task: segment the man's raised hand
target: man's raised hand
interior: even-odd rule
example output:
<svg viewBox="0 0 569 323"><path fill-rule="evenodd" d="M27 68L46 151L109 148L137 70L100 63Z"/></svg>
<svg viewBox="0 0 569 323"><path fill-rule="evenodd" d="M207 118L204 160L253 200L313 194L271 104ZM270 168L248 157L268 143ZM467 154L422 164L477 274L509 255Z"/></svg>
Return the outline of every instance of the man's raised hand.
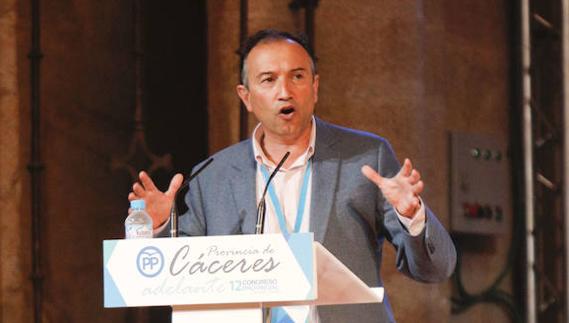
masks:
<svg viewBox="0 0 569 323"><path fill-rule="evenodd" d="M393 178L384 178L368 165L363 166L361 170L363 175L378 186L389 203L404 217L412 218L420 206L419 194L423 191L424 185L419 172L413 168L410 160L405 158L403 165L398 173Z"/></svg>
<svg viewBox="0 0 569 323"><path fill-rule="evenodd" d="M183 176L180 174L176 174L172 179L166 192L160 191L154 184L152 180L146 172L142 171L138 174L140 182L133 183L132 190L128 196L129 201L137 199L144 199L146 206L146 212L153 218L153 227L155 229L162 225L168 218L171 206L176 193L180 187L183 181Z"/></svg>

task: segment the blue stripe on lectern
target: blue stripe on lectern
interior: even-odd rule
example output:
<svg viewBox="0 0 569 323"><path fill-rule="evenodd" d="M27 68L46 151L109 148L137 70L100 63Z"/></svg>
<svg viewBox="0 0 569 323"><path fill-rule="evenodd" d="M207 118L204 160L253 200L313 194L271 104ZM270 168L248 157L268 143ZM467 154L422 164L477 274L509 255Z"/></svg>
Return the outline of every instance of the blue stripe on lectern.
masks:
<svg viewBox="0 0 569 323"><path fill-rule="evenodd" d="M314 281L313 256L314 258L312 240L313 242L313 233L302 233L300 234L291 234L287 242L290 248L310 285L310 289L307 295L307 299L312 299L316 297L314 294Z"/></svg>
<svg viewBox="0 0 569 323"><path fill-rule="evenodd" d="M104 269L104 307L122 307L126 306L126 305L108 269L108 264L111 257L118 242L118 240L108 240L103 242L104 264L103 263Z"/></svg>
<svg viewBox="0 0 569 323"><path fill-rule="evenodd" d="M104 308L115 307L125 307L126 305L115 283L106 267L104 270Z"/></svg>
<svg viewBox="0 0 569 323"><path fill-rule="evenodd" d="M110 258L119 240L104 240L103 243L104 262L103 264L104 268L106 268L108 264Z"/></svg>

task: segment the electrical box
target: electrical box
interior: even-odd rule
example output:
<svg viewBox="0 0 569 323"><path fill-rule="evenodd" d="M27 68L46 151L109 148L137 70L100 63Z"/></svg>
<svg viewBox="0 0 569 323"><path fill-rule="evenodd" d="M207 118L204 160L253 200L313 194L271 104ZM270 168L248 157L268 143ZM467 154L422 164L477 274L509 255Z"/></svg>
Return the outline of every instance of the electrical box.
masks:
<svg viewBox="0 0 569 323"><path fill-rule="evenodd" d="M508 159L506 140L486 135L458 133L450 133L450 195L451 205L450 209L451 231L458 233L493 235L506 233L511 223L511 194L510 169Z"/></svg>

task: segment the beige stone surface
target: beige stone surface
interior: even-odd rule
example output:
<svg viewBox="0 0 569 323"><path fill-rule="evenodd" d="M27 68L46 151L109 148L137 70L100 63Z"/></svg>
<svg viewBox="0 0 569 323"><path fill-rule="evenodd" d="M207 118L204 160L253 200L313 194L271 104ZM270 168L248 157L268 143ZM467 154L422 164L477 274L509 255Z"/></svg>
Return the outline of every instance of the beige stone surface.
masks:
<svg viewBox="0 0 569 323"><path fill-rule="evenodd" d="M86 1L42 2L42 50L44 57L41 63L41 136L42 158L45 168L42 177L41 223L42 227L42 270L45 276L42 304L43 322L124 322L125 310L102 310L101 243L103 239L120 237L122 230L120 224L128 207L125 198L129 185L128 175L110 171L110 159L126 150L133 111L134 91L132 53L131 2L110 3L104 6ZM24 150L28 162L29 101L30 97L29 61L26 56L30 47L30 10L28 1L18 1L18 46L20 50L17 54L18 96L23 127L18 130L20 138L19 149ZM18 215L26 223L23 230L28 242L30 211ZM20 271L29 285L30 264L28 260ZM29 298L19 309L28 316L32 315ZM26 259L30 258L27 245L17 251ZM24 171L24 182L30 183L23 163L20 167ZM21 202L30 205L29 192ZM5 322L27 322L24 320L9 320Z"/></svg>
<svg viewBox="0 0 569 323"><path fill-rule="evenodd" d="M134 106L132 10L132 2L112 2L102 5L96 2L74 0L62 2L45 2L42 7L44 20L42 46L45 56L42 62L42 74L43 146L47 148L44 155L45 173L43 225L45 242L43 246L46 296L44 310L48 322L119 322L124 320L124 310L104 310L102 306L103 298L101 266L102 240L122 237L122 223L128 206L125 199L130 180L126 173L110 170L111 157L122 155L127 150Z"/></svg>
<svg viewBox="0 0 569 323"><path fill-rule="evenodd" d="M296 29L294 24L293 13L288 8L290 1L284 0L269 1L263 0L249 0L249 18L248 23L249 33L252 34L257 31L262 29L269 28L291 31L301 31Z"/></svg>
<svg viewBox="0 0 569 323"><path fill-rule="evenodd" d="M8 0L0 3L0 132L0 209L3 213L0 217L0 270L0 322L31 322L31 312L25 309L30 299L29 263L28 222L25 217L23 204L25 200L27 175L22 154L21 122L22 116L19 107L19 100L17 58L17 24L18 20L17 1L13 0Z"/></svg>
<svg viewBox="0 0 569 323"><path fill-rule="evenodd" d="M416 167L421 171L426 184L424 197L448 228L448 132L455 130L492 134L500 138L508 138L508 59L506 6L501 2L445 2L359 1L355 2L322 2L317 12L317 53L320 57L321 91L317 113L329 120L348 126L368 130L387 137L392 143L400 158L411 157ZM425 285L413 282L395 272L393 247L386 246L382 272L398 322L486 322L490 316L493 322L507 322L509 317L497 305L479 304L461 315L450 316L451 284ZM511 238L510 234L496 238L495 248L465 252L463 259L463 280L468 291L477 292L488 287L503 268ZM502 287L511 291L511 281L507 278Z"/></svg>
<svg viewBox="0 0 569 323"><path fill-rule="evenodd" d="M446 101L447 106L446 123L449 130L482 133L508 139L509 124L508 71L509 65L506 2L471 2L460 4L450 1L446 1L442 12L445 23L446 65L447 84ZM511 243L511 231L507 234L497 237L488 247L481 249L476 248L476 240L463 241L462 247L466 250L463 259L463 267L462 279L467 290L473 294L486 289L492 284L505 265L508 249ZM502 308L489 304L478 304L460 315L452 316L450 322L510 322L509 318ZM507 276L500 288L511 292L512 288L511 276Z"/></svg>
<svg viewBox="0 0 569 323"><path fill-rule="evenodd" d="M426 50L428 41L425 11L421 2L399 1L359 1L354 3L342 2L322 2L317 13L317 53L320 57L321 91L317 113L327 119L346 126L367 130L385 137L391 142L401 161L408 156L421 172L426 185L424 198L436 212L443 223L448 224L444 196L446 189L445 168L441 172L440 165L444 165L445 131L444 115L446 107L441 104L444 87L428 92L431 76L429 66L440 62L431 60ZM395 256L393 247L387 244L384 249L382 276L398 322L446 322L450 312L450 284L426 285L415 282L398 273L395 268ZM433 35L442 28L434 26ZM335 21L328 25L325 21Z"/></svg>
<svg viewBox="0 0 569 323"><path fill-rule="evenodd" d="M239 1L225 0L207 1L208 21L208 99L209 127L209 150L212 154L217 151L239 141L240 131L239 119L240 111L240 106L235 87L239 80L239 58L235 51L239 48L240 26L239 12L240 13Z"/></svg>

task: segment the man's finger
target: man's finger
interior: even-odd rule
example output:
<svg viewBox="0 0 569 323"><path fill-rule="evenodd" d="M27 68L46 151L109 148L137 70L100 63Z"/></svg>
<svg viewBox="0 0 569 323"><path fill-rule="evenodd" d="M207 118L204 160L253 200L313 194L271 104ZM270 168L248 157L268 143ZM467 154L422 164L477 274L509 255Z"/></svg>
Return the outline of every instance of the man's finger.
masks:
<svg viewBox="0 0 569 323"><path fill-rule="evenodd" d="M399 176L399 174L407 177L408 176L410 175L413 168L412 167L411 161L407 158L406 158L398 174Z"/></svg>
<svg viewBox="0 0 569 323"><path fill-rule="evenodd" d="M138 199L140 198L135 194L136 193L130 192L128 196L128 200L131 201Z"/></svg>
<svg viewBox="0 0 569 323"><path fill-rule="evenodd" d="M167 195L174 195L178 190L182 184L183 180L183 175L182 175L178 173L172 179L166 192Z"/></svg>
<svg viewBox="0 0 569 323"><path fill-rule="evenodd" d="M415 195L419 195L423 191L424 187L424 185L423 181L419 180L414 186L413 184L412 190Z"/></svg>
<svg viewBox="0 0 569 323"><path fill-rule="evenodd" d="M413 169L409 177L409 183L413 185L417 183L421 178L421 176L419 172L417 170Z"/></svg>
<svg viewBox="0 0 569 323"><path fill-rule="evenodd" d="M368 165L364 165L361 169L362 174L371 181L380 187L382 186L384 182L384 178L379 175L376 171L369 166Z"/></svg>
<svg viewBox="0 0 569 323"><path fill-rule="evenodd" d="M137 196L141 198L143 198L145 195L145 190L142 186L142 185L137 182L133 184L132 189L134 193Z"/></svg>
<svg viewBox="0 0 569 323"><path fill-rule="evenodd" d="M402 208L396 207L397 212L403 216L407 217L411 217L414 216L420 206L420 202L419 198L415 197L410 200L406 202L402 205L400 207Z"/></svg>
<svg viewBox="0 0 569 323"><path fill-rule="evenodd" d="M156 191L157 189L152 180L146 172L142 171L139 174L139 178L141 182L145 189L145 190L152 191Z"/></svg>

